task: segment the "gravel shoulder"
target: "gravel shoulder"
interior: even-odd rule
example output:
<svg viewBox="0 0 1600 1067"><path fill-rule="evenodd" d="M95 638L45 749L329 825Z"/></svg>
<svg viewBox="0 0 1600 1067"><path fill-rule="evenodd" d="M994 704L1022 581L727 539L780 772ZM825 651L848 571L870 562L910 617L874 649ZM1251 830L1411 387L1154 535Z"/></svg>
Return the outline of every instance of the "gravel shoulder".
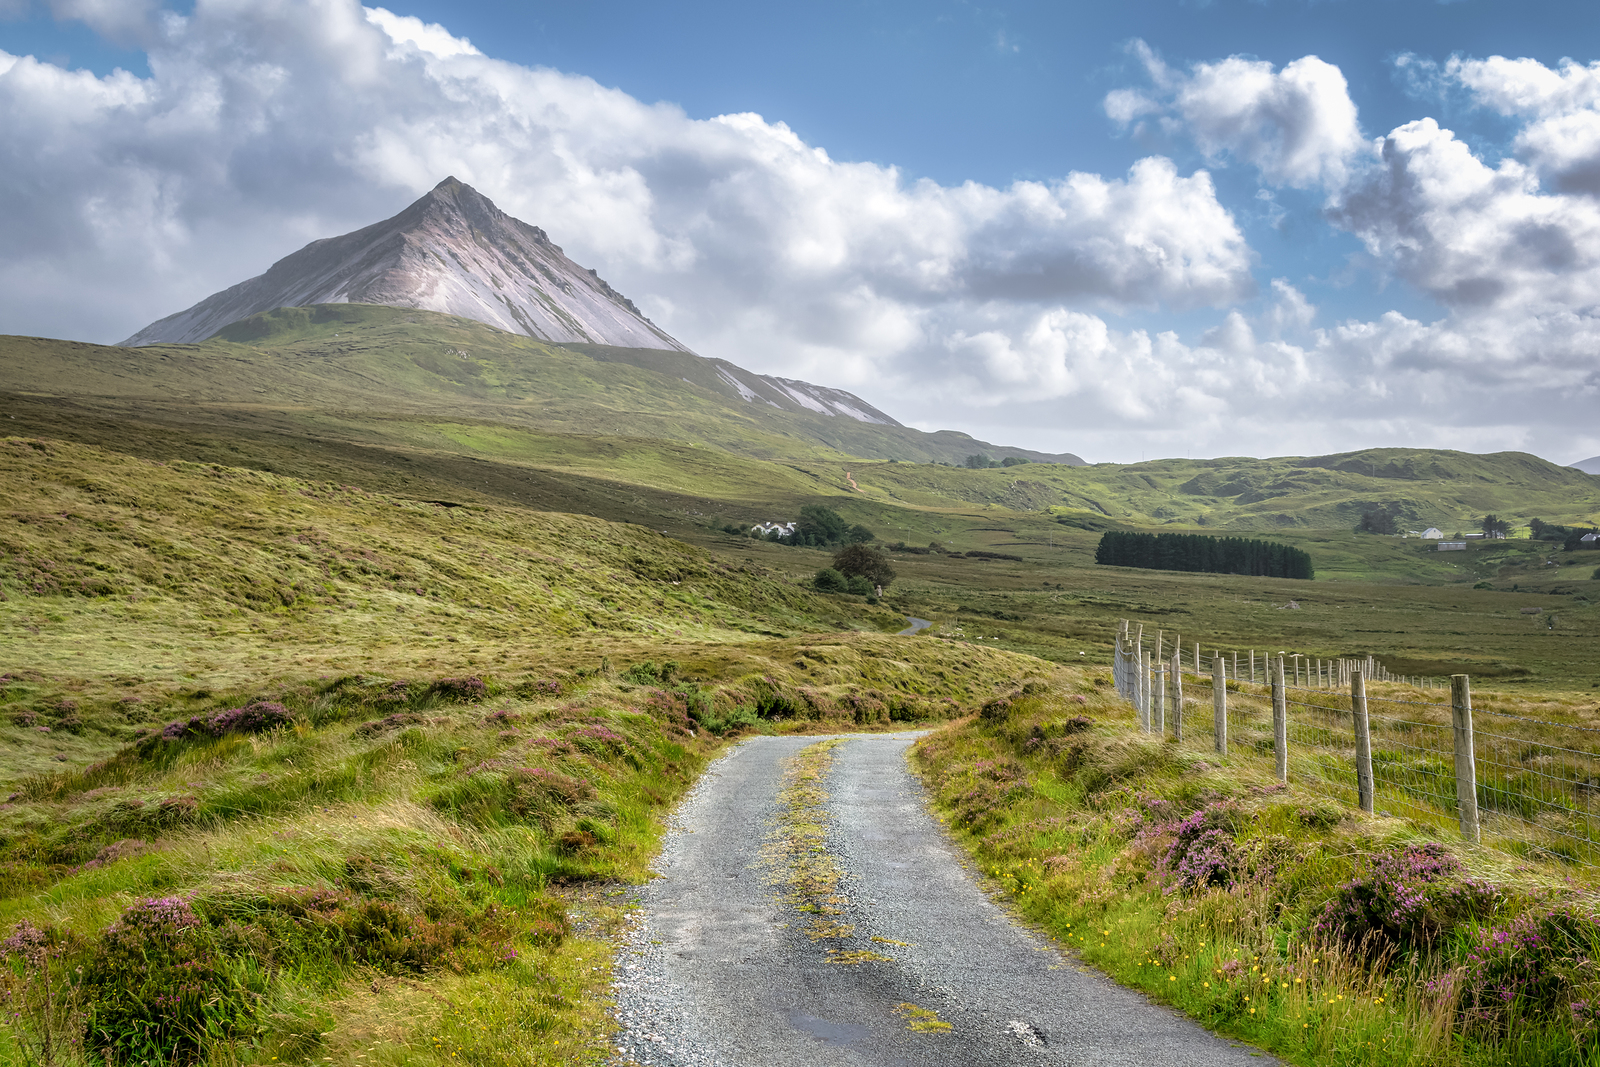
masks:
<svg viewBox="0 0 1600 1067"><path fill-rule="evenodd" d="M809 1067L813 1065L1048 1064L1138 1065L1145 1067L1271 1063L1262 1053L1226 1040L1082 967L1045 938L1018 925L984 891L927 807L920 784L905 765L905 752L915 734L850 735L835 750L827 784L828 850L844 874L842 923L854 925L854 936L822 944L806 935L807 920L784 895L771 844L781 809L778 795L789 761L819 737L753 737L716 761L680 807L656 867L661 876L640 892L640 923L619 955L617 970L618 1063L736 1067ZM882 955L888 959L843 964L830 960L829 948ZM911 1029L934 1015L945 1025Z"/></svg>

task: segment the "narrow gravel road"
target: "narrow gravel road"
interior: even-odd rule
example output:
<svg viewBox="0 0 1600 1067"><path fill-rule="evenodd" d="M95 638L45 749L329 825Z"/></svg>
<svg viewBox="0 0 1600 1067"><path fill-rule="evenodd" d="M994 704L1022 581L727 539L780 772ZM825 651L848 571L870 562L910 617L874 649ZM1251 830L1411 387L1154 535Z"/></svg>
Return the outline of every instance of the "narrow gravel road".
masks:
<svg viewBox="0 0 1600 1067"><path fill-rule="evenodd" d="M906 768L904 752L916 735L853 735L835 750L827 785L828 849L843 870L844 922L856 926L852 939L828 942L838 950L868 950L891 958L852 964L831 963L825 946L805 935L808 918L784 898L770 842L780 815L779 791L789 759L820 738L752 738L717 761L680 808L657 866L662 876L642 890L642 923L618 960L619 1063L764 1067L1060 1064L1152 1067L1271 1063L1258 1052L1227 1041L1077 965L1047 941L1017 926L983 892L926 807L920 785ZM912 1030L907 1005L935 1013L948 1030Z"/></svg>

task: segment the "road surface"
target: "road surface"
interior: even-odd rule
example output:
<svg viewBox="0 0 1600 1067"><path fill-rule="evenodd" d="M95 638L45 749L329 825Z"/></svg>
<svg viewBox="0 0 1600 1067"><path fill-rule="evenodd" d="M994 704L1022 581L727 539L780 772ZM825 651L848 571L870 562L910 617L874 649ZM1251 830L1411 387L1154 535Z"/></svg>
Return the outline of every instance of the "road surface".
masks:
<svg viewBox="0 0 1600 1067"><path fill-rule="evenodd" d="M641 890L641 924L617 961L618 1063L719 1067L867 1067L871 1065L1091 1065L1095 1067L1177 1067L1273 1063L1259 1052L1226 1040L1076 964L1046 939L1016 925L984 892L925 805L924 793L904 762L913 734L851 735L836 748L825 784L826 848L844 874L842 923L855 926L847 940L817 941L806 935L811 919L786 897L772 840L781 824L783 774L815 737L752 737L715 762L679 809L658 862L660 877ZM829 958L837 952L866 950L890 958L845 965ZM934 1019L949 1029L910 1027Z"/></svg>

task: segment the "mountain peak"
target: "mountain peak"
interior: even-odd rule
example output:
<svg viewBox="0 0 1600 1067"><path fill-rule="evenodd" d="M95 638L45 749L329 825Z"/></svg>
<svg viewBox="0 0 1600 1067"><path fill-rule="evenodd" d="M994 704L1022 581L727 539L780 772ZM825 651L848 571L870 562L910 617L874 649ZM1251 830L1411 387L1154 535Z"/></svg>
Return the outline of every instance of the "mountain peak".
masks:
<svg viewBox="0 0 1600 1067"><path fill-rule="evenodd" d="M274 264L266 273L212 295L189 309L159 320L121 343L130 346L201 341L233 322L270 309L325 303L362 303L425 309L454 315L546 341L681 351L689 350L645 318L635 305L597 275L568 258L543 230L508 215L471 186L450 175L394 217L342 236L317 240Z"/></svg>

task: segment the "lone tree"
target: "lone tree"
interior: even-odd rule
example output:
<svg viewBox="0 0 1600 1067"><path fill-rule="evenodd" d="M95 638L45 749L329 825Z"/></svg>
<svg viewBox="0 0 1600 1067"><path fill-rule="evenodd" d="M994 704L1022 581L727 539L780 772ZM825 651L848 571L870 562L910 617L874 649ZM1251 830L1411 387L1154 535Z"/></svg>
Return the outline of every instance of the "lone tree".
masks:
<svg viewBox="0 0 1600 1067"><path fill-rule="evenodd" d="M844 540L850 544L870 542L876 538L873 531L860 523L849 528L846 532Z"/></svg>
<svg viewBox="0 0 1600 1067"><path fill-rule="evenodd" d="M887 588L897 576L886 556L880 551L862 543L845 546L833 558L833 568L848 577L862 577L873 585Z"/></svg>

